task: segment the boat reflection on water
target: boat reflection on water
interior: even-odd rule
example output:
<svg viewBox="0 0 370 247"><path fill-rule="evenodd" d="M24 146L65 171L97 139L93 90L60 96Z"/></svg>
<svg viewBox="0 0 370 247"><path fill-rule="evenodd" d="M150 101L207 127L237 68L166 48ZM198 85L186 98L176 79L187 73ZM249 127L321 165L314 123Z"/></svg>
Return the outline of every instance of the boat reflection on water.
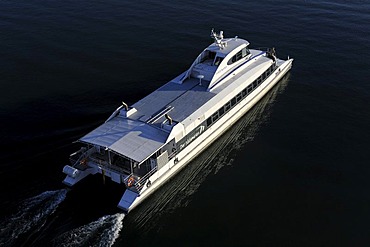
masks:
<svg viewBox="0 0 370 247"><path fill-rule="evenodd" d="M191 200L191 196L196 192L202 183L211 173L216 174L224 166L231 165L234 159L232 152L238 151L248 142L252 141L257 134L261 126L267 122L273 109L272 107L278 94L283 93L289 82L290 73L288 73L247 113L236 123L210 146L198 156L176 176L164 185L146 201L125 218L125 236L121 241L129 241L137 235L141 235L149 231L154 228L158 228L158 224L162 214L169 214L179 207L186 207Z"/></svg>
<svg viewBox="0 0 370 247"><path fill-rule="evenodd" d="M141 239L138 235L142 235L151 231L159 229L159 222L169 217L176 209L185 207L192 201L192 196L209 175L218 173L225 166L232 165L233 161L239 150L243 148L245 144L253 140L262 125L267 123L273 109L272 107L278 94L283 93L288 84L290 74L288 73L246 114L210 146L199 155L172 179L165 184L155 193L135 210L126 216L122 213L112 214L105 215L89 223L67 231L55 236L49 236L48 231L51 228L41 229L40 236L35 239L34 246L37 246L41 242L46 242L50 240L43 238L47 236L53 239L51 243L55 246L78 246L90 243L95 243L100 246L111 246L117 242L123 242L128 243L137 241ZM75 197L81 198L86 191L81 186L97 192L101 186L93 186L97 183L87 181L84 183L80 184L80 190L71 191L65 203L64 207L71 209L69 203L76 201ZM77 210L79 215L89 215L89 218L98 215L90 210L86 211L87 205L92 204L86 198L92 198L87 196L80 204L79 206L85 209L80 211L73 203L73 210ZM107 202L112 195L108 195L104 200L103 204L96 205L96 211L107 210ZM115 194L117 188L109 186L104 193L97 193L103 195L109 191ZM59 224L57 218L65 218L59 211L58 217L51 219L55 224ZM61 190L62 196L61 201L65 199L66 190ZM61 223L60 228L68 228L66 223ZM111 207L115 208L112 198ZM7 226L10 221L6 222L2 225ZM49 215L46 211L45 216ZM12 239L10 243L16 240ZM44 195L42 198L47 199Z"/></svg>

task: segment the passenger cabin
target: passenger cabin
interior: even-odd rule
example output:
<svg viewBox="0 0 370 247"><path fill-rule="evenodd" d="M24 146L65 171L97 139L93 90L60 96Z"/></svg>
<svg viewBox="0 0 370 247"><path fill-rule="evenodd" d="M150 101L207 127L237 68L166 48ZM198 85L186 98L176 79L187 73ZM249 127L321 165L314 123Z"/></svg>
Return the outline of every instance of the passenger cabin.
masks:
<svg viewBox="0 0 370 247"><path fill-rule="evenodd" d="M182 150L205 131L219 117L226 113L238 102L249 94L262 82L263 78L255 78L257 84L244 89L240 95L230 99L220 110L216 109L216 113L209 110L223 98L229 97L237 85L233 86L235 79L230 78L250 65L255 70L265 70L273 64L269 58L262 58L254 66L246 63L253 58L264 54L260 51L248 49L249 42L237 37L224 39L222 32L218 35L212 31L211 36L216 41L209 46L197 57L188 70L137 102L130 107L123 103L108 119L105 123L83 137L79 141L87 145L87 151L77 160L76 164L85 157L99 167L117 172L123 176L125 181L134 175L136 181L144 180L164 166ZM122 176L116 177L111 178L118 183L122 182Z"/></svg>
<svg viewBox="0 0 370 247"><path fill-rule="evenodd" d="M212 31L210 36L215 39L215 42L205 49L197 58L193 63L185 75L178 83L184 83L189 78L198 78L201 84L207 85L209 91L220 85L220 82L233 72L240 65L251 57L251 54L248 48L249 42L238 37L226 39L223 38L222 32L218 35Z"/></svg>

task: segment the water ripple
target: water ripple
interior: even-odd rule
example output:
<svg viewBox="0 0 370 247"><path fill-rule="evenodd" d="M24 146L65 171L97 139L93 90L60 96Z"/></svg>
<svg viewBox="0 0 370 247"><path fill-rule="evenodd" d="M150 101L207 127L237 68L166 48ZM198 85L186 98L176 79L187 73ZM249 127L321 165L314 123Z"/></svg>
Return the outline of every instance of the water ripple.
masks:
<svg viewBox="0 0 370 247"><path fill-rule="evenodd" d="M61 190L51 191L47 191L40 194L31 198L25 200L19 208L17 213L3 220L0 226L0 246L12 246L22 235L27 234L38 232L45 223L49 215L53 214L58 206L65 198L68 191L66 188Z"/></svg>
<svg viewBox="0 0 370 247"><path fill-rule="evenodd" d="M123 220L125 216L122 212L117 214L104 216L95 221L72 230L65 233L61 235L54 240L54 246L72 247L77 246L90 246L109 247L113 245L118 237L121 230L123 226Z"/></svg>

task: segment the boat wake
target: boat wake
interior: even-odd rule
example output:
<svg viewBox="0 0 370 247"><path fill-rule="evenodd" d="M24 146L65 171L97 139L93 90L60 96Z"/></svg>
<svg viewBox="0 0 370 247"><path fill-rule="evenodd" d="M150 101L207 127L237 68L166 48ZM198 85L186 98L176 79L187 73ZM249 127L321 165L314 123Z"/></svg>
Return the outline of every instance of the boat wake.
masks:
<svg viewBox="0 0 370 247"><path fill-rule="evenodd" d="M0 246L10 246L14 245L21 236L26 234L31 235L39 231L46 222L48 217L49 216L54 213L59 204L64 200L68 191L66 188L61 190L51 191L47 191L40 194L31 198L27 199L22 203L18 209L18 212L11 216L2 220L0 224Z"/></svg>
<svg viewBox="0 0 370 247"><path fill-rule="evenodd" d="M95 221L67 232L61 235L54 240L54 246L64 246L68 247L81 246L91 246L108 247L112 246L118 237L121 230L123 226L123 220L126 214L120 213L116 213L118 214L104 216Z"/></svg>
<svg viewBox="0 0 370 247"><path fill-rule="evenodd" d="M158 220L162 214L170 212L179 207L186 207L190 201L192 196L198 189L210 173L218 173L222 167L232 164L236 154L247 143L253 140L261 126L268 121L271 111L271 107L275 100L277 95L284 91L288 81L289 76L287 76L258 103L239 121L230 130L225 133L213 144L201 154L170 182L162 186L162 188L151 196L149 204L144 202L140 210L132 211L133 217L128 218L126 235L125 239L117 240L123 227L123 221L126 215L122 213L104 216L95 221L64 233L53 240L53 246L65 246L69 247L80 246L111 246L116 242L124 242L130 240L130 231L138 232L139 228L142 234L158 226Z"/></svg>

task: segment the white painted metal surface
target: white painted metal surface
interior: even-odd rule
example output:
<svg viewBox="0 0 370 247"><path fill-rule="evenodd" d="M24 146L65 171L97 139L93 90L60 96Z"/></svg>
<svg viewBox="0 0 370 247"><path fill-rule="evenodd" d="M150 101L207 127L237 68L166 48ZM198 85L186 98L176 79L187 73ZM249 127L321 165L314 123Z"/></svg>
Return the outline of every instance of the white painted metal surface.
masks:
<svg viewBox="0 0 370 247"><path fill-rule="evenodd" d="M159 130L151 125L138 121L118 116L103 124L79 140L83 142L100 146L114 151L139 162L143 161L149 155L153 153L164 144L167 138L168 134L167 132Z"/></svg>
<svg viewBox="0 0 370 247"><path fill-rule="evenodd" d="M89 169L80 172L68 168L66 172L67 178L63 181L71 186L89 174L101 173L111 178L114 182L126 184L127 189L119 203L119 207L126 211L130 211L138 205L162 184L179 171L190 161L216 139L244 114L274 86L291 67L293 59L281 60L276 58L274 49L266 51L248 49L249 42L238 37L223 39L223 33L217 34L212 31L211 36L216 40L198 56L188 70L136 103L130 108L125 104L117 109L104 124L80 139L84 143L90 144L90 148L78 158L90 159L87 165ZM110 152L130 160L131 168L112 162ZM78 161L70 168L78 169L79 165ZM100 150L107 150L107 155ZM96 153L100 155L92 157Z"/></svg>

